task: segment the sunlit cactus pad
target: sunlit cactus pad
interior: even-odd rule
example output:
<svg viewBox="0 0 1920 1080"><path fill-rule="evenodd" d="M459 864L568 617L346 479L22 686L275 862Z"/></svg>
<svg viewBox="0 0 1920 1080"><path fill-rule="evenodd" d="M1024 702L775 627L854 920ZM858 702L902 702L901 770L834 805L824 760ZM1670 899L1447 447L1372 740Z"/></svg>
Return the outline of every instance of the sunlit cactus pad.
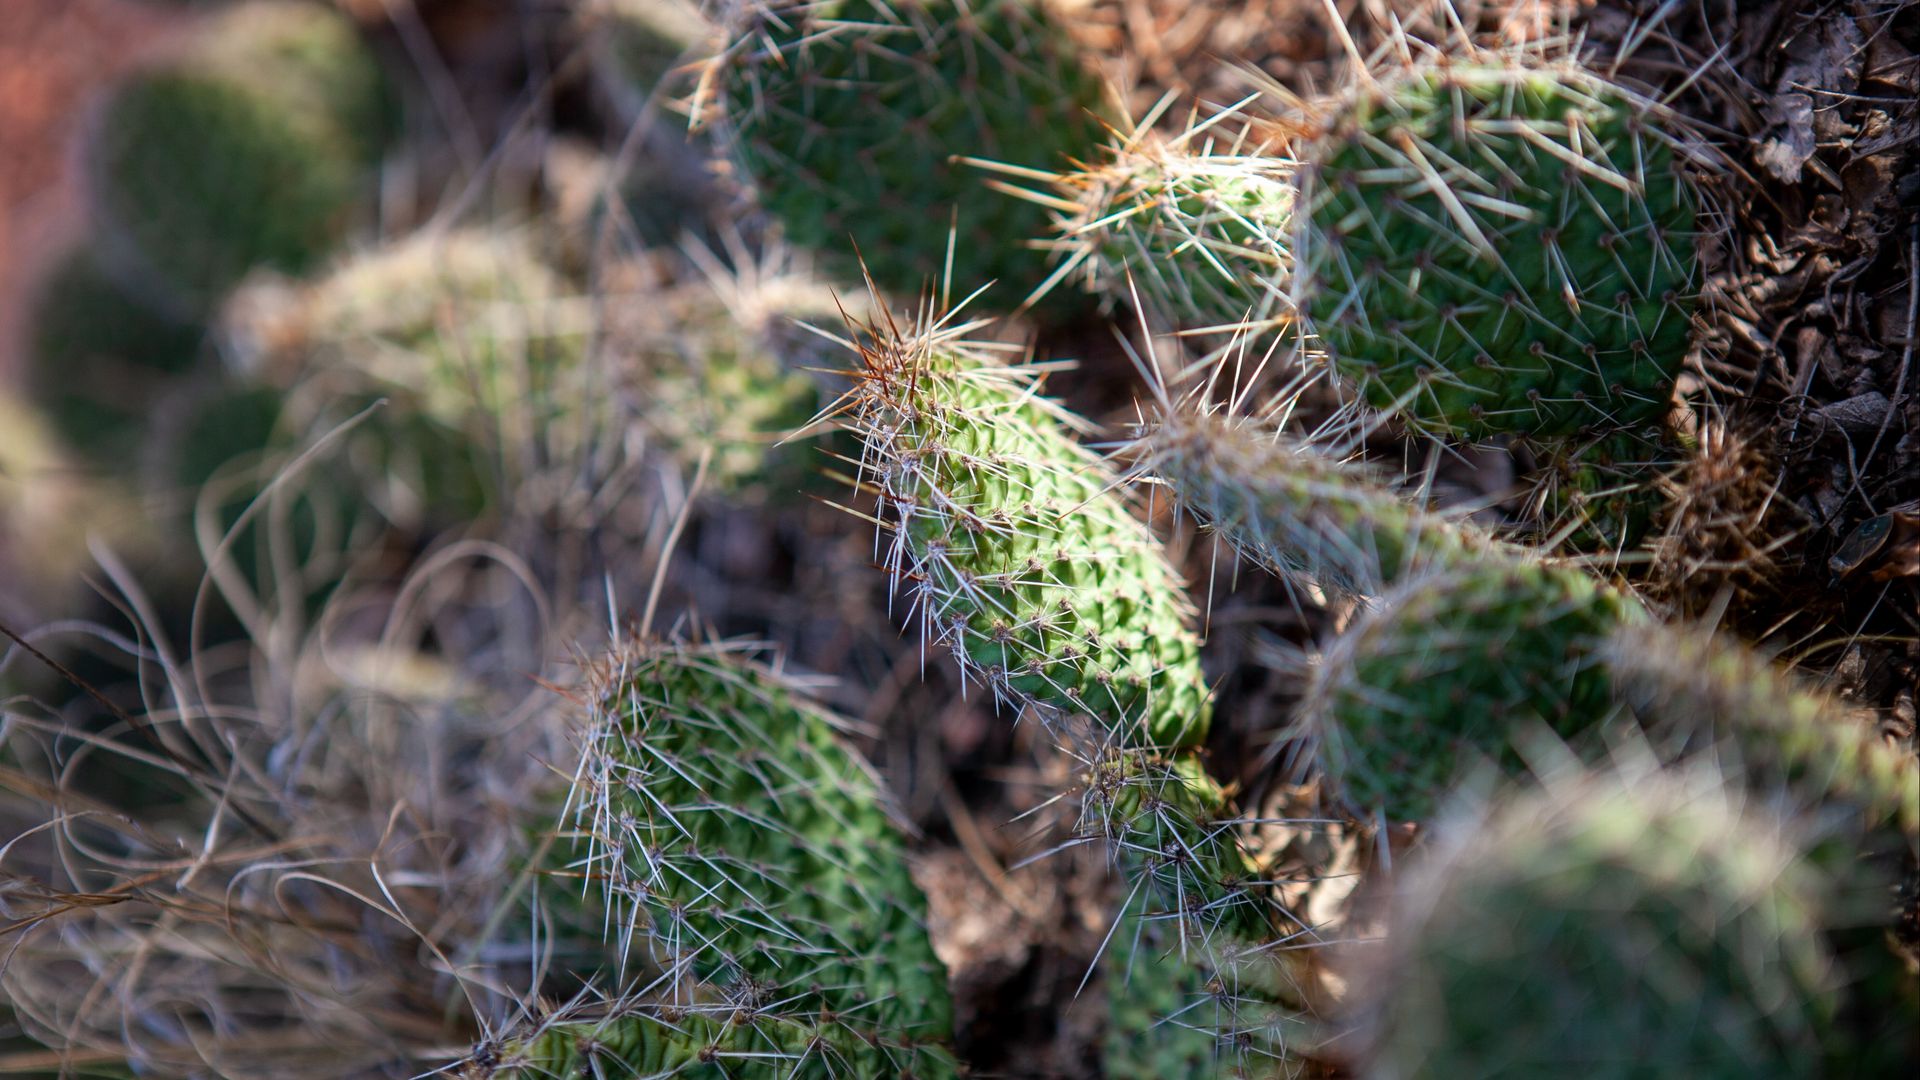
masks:
<svg viewBox="0 0 1920 1080"><path fill-rule="evenodd" d="M710 1010L723 1028L734 1009L767 1011L766 1022L729 1045L746 1050L761 1037L791 1049L809 1047L811 1028L821 1041L817 1054L853 1075L889 1075L892 1061L940 1060L953 1023L944 967L934 955L924 926L925 900L908 873L902 836L870 767L844 745L841 722L803 700L783 679L732 649L652 645L619 650L597 670L584 761L573 796L578 824L571 872L586 879L561 886L603 891L613 918L608 956L643 955L666 972L661 1003L695 1012ZM764 1075L789 1075L770 1061Z"/></svg>
<svg viewBox="0 0 1920 1080"><path fill-rule="evenodd" d="M1050 171L1091 156L1100 139L1107 94L1040 3L1018 0L734 0L728 22L731 40L713 72L724 98L726 140L768 210L784 224L789 241L824 255L841 271L853 269L854 246L880 286L909 297L942 279L950 229L958 221L952 276L972 287L997 279L996 297L1011 305L1046 276L1046 254L1023 243L1047 234L1046 210L990 189L984 172L953 159L966 156Z"/></svg>
<svg viewBox="0 0 1920 1080"><path fill-rule="evenodd" d="M1687 346L1695 292L1695 195L1651 106L1577 68L1476 64L1421 64L1359 85L1312 149L1300 251L1303 306L1341 372L1374 407L1396 409L1425 430L1476 437L1503 432L1565 434L1590 426L1635 424L1662 417Z"/></svg>
<svg viewBox="0 0 1920 1080"><path fill-rule="evenodd" d="M1740 796L1694 778L1597 776L1559 779L1545 792L1515 799L1482 821L1462 822L1402 885L1388 945L1394 962L1369 981L1384 1001L1363 1076L1389 1078L1422 1076L1785 1077L1821 1075L1822 1040L1836 1004L1834 972L1820 941L1823 893L1782 822L1739 808Z"/></svg>
<svg viewBox="0 0 1920 1080"><path fill-rule="evenodd" d="M1358 813L1379 812L1392 821L1425 821L1465 771L1486 760L1517 769L1514 743L1532 725L1545 724L1570 738L1607 719L1615 711L1610 681L1596 654L1616 626L1645 616L1635 602L1575 568L1502 560L1413 579L1359 617L1327 650L1310 683L1301 712L1334 795Z"/></svg>
<svg viewBox="0 0 1920 1080"><path fill-rule="evenodd" d="M1051 716L1087 714L1131 745L1188 746L1204 739L1211 709L1182 583L1153 534L1129 512L1105 463L1073 439L1069 414L1039 394L1036 367L1009 366L958 338L961 329L878 333L863 351L865 371L841 411L865 445L862 474L880 490L885 557L929 642L948 645L967 673L1013 707L1036 705Z"/></svg>

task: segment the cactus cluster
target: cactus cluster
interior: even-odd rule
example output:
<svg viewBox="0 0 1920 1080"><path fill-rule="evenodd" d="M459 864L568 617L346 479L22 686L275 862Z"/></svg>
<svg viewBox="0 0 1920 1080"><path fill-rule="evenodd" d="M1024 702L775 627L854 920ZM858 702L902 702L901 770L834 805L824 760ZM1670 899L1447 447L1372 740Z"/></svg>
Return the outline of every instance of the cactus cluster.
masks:
<svg viewBox="0 0 1920 1080"><path fill-rule="evenodd" d="M614 253L619 208L607 205L599 244L565 247L511 210L510 179L479 181L430 225L400 211L384 236L349 239L390 126L388 78L361 27L328 6L252 0L210 14L163 64L137 72L86 135L98 235L45 284L31 388L73 447L139 492L45 481L70 465L0 397L0 555L52 581L78 574L67 520L190 519L210 576L249 638L181 657L166 629L205 620L166 588L127 600L131 677L45 707L0 699L0 820L37 808L16 839L0 835L0 923L33 936L0 967L29 1031L71 1072L99 1060L132 1075L951 1078L999 1033L972 1031L916 876L915 849L958 838L998 888L997 850L958 819L940 758L962 742L1033 753L1029 812L1093 853L1085 961L1088 1067L1116 1077L1808 1074L1865 1070L1890 1051L1863 1034L1916 996L1879 872L1920 851L1920 764L1910 749L1725 630L1687 621L1704 596L1756 596L1784 532L1739 539L1766 521L1777 480L1733 422L1687 417L1680 376L1703 278L1697 162L1666 108L1546 47L1456 54L1400 36L1315 101L1199 105L1182 132L1130 124L1051 0L731 0L593 3L580 56L619 86L601 135L683 108L713 127L716 172L730 168L779 228L706 219L715 200L666 191L653 206L665 225ZM1069 367L1030 315L1074 277L1205 358L1147 376L1129 431L1077 415L1047 390ZM1270 649L1271 593L1202 631L1209 542L1278 580L1296 637ZM729 579L728 516L765 523L771 577L835 591L832 634L813 633L819 593ZM904 705L915 661L949 653L971 712ZM1246 709L1243 673L1208 634L1242 636L1253 654L1282 656L1270 710ZM938 797L897 803L863 749L885 745L886 776L936 772ZM1532 475L1443 477L1465 446L1502 452ZM785 498L823 474L852 482L841 510ZM961 311L1026 302L1006 343ZM682 102L670 68L724 34ZM789 259L787 244L866 293L841 296ZM664 232L724 237L725 252L653 244ZM818 701L785 664L847 680ZM414 661L453 689L413 687L393 666ZM1116 388L1107 368L1078 379L1086 401ZM1360 879L1346 900L1320 889L1335 872ZM592 164L605 196L621 190L611 159Z"/></svg>

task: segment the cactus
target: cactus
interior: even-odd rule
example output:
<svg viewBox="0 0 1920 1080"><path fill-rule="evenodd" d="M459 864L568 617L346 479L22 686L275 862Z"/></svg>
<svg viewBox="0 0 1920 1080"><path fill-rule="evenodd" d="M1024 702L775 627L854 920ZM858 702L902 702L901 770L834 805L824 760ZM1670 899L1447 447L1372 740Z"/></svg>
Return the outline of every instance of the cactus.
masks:
<svg viewBox="0 0 1920 1080"><path fill-rule="evenodd" d="M1825 896L1783 823L1739 808L1738 797L1699 779L1601 774L1557 779L1544 791L1515 799L1480 820L1458 821L1398 891L1388 970L1367 981L1383 996L1359 1073L1368 1077L1541 1075L1735 1077L1817 1075L1836 1002L1834 967L1821 942Z"/></svg>
<svg viewBox="0 0 1920 1080"><path fill-rule="evenodd" d="M71 448L98 462L125 461L142 442L154 405L199 361L204 328L172 318L117 282L90 251L69 254L39 285L31 318L29 390Z"/></svg>
<svg viewBox="0 0 1920 1080"><path fill-rule="evenodd" d="M1592 426L1627 426L1661 419L1687 345L1695 282L1694 195L1654 106L1571 65L1547 68L1479 60L1455 64L1431 62L1361 82L1306 151L1297 251L1300 306L1332 354L1335 367L1374 407L1398 410L1414 425L1434 433L1478 437L1501 433L1567 435Z"/></svg>
<svg viewBox="0 0 1920 1080"><path fill-rule="evenodd" d="M968 676L990 688L997 702L1034 707L1046 718L1088 714L1128 746L1193 747L1205 737L1211 709L1181 582L1152 533L1127 510L1104 463L1072 439L1069 414L1039 394L1038 368L1005 365L961 339L965 326L925 330L870 327L871 341L859 344L864 370L837 410L865 446L861 472L879 488L889 567L907 593L927 641L949 647Z"/></svg>
<svg viewBox="0 0 1920 1080"><path fill-rule="evenodd" d="M1227 146L1216 149L1211 132L1224 115L1168 140L1140 130L1107 146L1101 162L1054 177L1050 184L1073 208L1061 221L1062 242L1069 256L1056 275L1081 274L1089 290L1129 305L1136 286L1143 301L1160 316L1191 328L1271 328L1291 321L1290 285L1292 212L1295 192L1292 161L1269 155L1267 143L1247 145L1253 124L1245 124Z"/></svg>
<svg viewBox="0 0 1920 1080"><path fill-rule="evenodd" d="M1616 627L1601 651L1602 660L1621 697L1632 703L1665 757L1708 750L1745 770L1743 779L1758 788L1786 784L1811 801L1855 806L1867 828L1893 827L1910 839L1920 839L1920 759L1893 747L1862 719L1737 642L1700 628L1637 622Z"/></svg>
<svg viewBox="0 0 1920 1080"><path fill-rule="evenodd" d="M1182 405L1162 408L1117 452L1139 474L1170 486L1178 505L1212 528L1248 560L1284 578L1302 578L1344 593L1371 595L1421 572L1473 564L1513 552L1465 520L1419 509L1366 466L1333 457L1311 441L1290 436L1260 420Z"/></svg>
<svg viewBox="0 0 1920 1080"><path fill-rule="evenodd" d="M255 265L296 273L316 265L340 239L362 194L362 181L386 126L385 91L373 59L342 15L306 3L265 2L240 5L218 16L189 51L168 65L140 73L116 89L87 151L97 205L116 255L184 311L202 314Z"/></svg>
<svg viewBox="0 0 1920 1080"><path fill-rule="evenodd" d="M1103 83L1085 66L1042 3L1019 0L735 0L727 23L730 40L702 80L721 98L721 139L795 246L824 255L831 269L854 274L854 247L881 288L908 296L941 279L950 230L958 223L952 270L953 280L1002 283L1001 295L1021 296L1046 276L1046 254L1007 240L1040 237L1048 225L1039 205L1009 199L989 188L978 171L953 159L971 156L1049 172L1093 155L1108 102Z"/></svg>
<svg viewBox="0 0 1920 1080"><path fill-rule="evenodd" d="M1301 724L1338 799L1357 812L1380 812L1391 822L1429 819L1440 797L1475 759L1491 759L1513 771L1521 765L1512 742L1525 723L1544 723L1570 738L1607 721L1616 712L1610 680L1595 655L1615 628L1646 617L1635 602L1575 569L1514 559L1412 579L1362 615L1328 647L1301 704Z"/></svg>
<svg viewBox="0 0 1920 1080"><path fill-rule="evenodd" d="M944 972L924 931L925 903L907 871L903 844L870 768L841 742L842 722L805 703L785 681L733 649L652 643L618 650L595 673L592 720L574 793L578 859L571 865L589 887L602 889L620 939L609 944L623 953L637 943L665 972L655 1002L600 1020L548 1025L487 1053L494 1076L576 1075L596 1061L595 1075L650 1075L707 1061L728 1076L954 1075L953 1061L941 1047L952 1027Z"/></svg>
<svg viewBox="0 0 1920 1080"><path fill-rule="evenodd" d="M1298 1048L1305 1040L1303 1015L1295 1003L1298 995L1285 953L1270 940L1182 940L1170 944L1146 916L1133 916L1121 922L1106 958L1108 1024L1102 1044L1101 1073L1112 1080L1157 1080L1168 1077L1294 1076L1303 1058Z"/></svg>
<svg viewBox="0 0 1920 1080"><path fill-rule="evenodd" d="M1657 431L1649 437L1633 431L1613 431L1593 439L1550 442L1546 447L1547 457L1527 502L1528 516L1539 522L1543 534L1562 550L1618 555L1639 549L1666 505L1665 487L1659 480L1669 464L1661 435Z"/></svg>
<svg viewBox="0 0 1920 1080"><path fill-rule="evenodd" d="M1796 536L1791 501L1777 498L1780 470L1757 432L1737 427L1725 419L1711 418L1702 424L1697 439L1676 467L1667 471L1659 483L1663 500L1651 546L1654 557L1649 583L1651 591L1688 613L1697 615L1721 603L1720 594L1729 587L1737 598L1765 594L1773 587L1776 553Z"/></svg>

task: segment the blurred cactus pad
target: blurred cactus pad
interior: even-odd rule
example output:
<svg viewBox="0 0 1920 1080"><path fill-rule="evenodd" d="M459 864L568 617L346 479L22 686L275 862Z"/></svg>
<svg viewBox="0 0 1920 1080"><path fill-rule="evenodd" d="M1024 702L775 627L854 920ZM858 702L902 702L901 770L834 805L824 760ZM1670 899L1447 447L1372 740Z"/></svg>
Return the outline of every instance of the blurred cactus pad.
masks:
<svg viewBox="0 0 1920 1080"><path fill-rule="evenodd" d="M1715 785L1712 775L1649 776L1596 775L1558 778L1542 792L1518 795L1483 819L1448 821L1442 843L1398 885L1390 967L1367 981L1384 994L1360 1072L1364 1076L1790 1077L1820 1075L1824 1044L1838 1005L1837 971L1821 942L1826 888L1803 861L1789 825L1741 806L1741 795Z"/></svg>
<svg viewBox="0 0 1920 1080"><path fill-rule="evenodd" d="M106 102L87 150L89 173L105 242L118 264L168 296L181 312L204 313L238 280L257 265L297 274L316 266L342 238L367 193L368 173L392 123L392 99L374 58L349 20L328 7L292 0L235 5L211 15L174 56L125 80Z"/></svg>
<svg viewBox="0 0 1920 1080"><path fill-rule="evenodd" d="M1697 198L1657 108L1576 67L1463 62L1423 64L1363 78L1326 120L1326 131L1302 151L1307 167L1298 250L1302 306L1340 371L1375 408L1394 409L1430 432L1478 437L1505 432L1568 434L1590 426L1627 426L1662 418L1687 347L1698 275L1694 235Z"/></svg>
<svg viewBox="0 0 1920 1080"><path fill-rule="evenodd" d="M973 158L1050 171L1092 157L1103 136L1099 118L1110 113L1107 93L1041 0L735 0L726 6L729 41L707 76L722 107L722 139L792 244L825 257L830 268L859 281L853 249L880 287L907 297L941 281L950 230L958 223L951 277L969 289L996 280L995 300L1009 306L1046 278L1049 256L1023 243L1048 234L1046 210L991 189L989 174L953 159Z"/></svg>

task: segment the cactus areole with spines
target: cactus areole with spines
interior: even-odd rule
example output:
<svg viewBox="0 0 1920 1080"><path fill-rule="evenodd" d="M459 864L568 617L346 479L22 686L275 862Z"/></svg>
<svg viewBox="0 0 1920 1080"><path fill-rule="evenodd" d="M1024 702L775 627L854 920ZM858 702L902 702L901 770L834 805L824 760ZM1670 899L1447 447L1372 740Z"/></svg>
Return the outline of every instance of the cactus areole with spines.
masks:
<svg viewBox="0 0 1920 1080"><path fill-rule="evenodd" d="M1689 341L1690 313L1697 289L1694 228L1697 198L1651 105L1571 64L1547 68L1479 62L1464 65L1422 64L1359 85L1308 151L1297 258L1302 307L1342 375L1374 407L1396 410L1424 431L1470 437L1515 432L1549 435L1643 423L1662 418Z"/></svg>
<svg viewBox="0 0 1920 1080"><path fill-rule="evenodd" d="M1001 281L997 296L1019 298L1046 277L1046 253L1020 243L1046 234L1046 210L992 190L982 172L953 159L969 156L1042 170L1090 158L1102 135L1098 117L1109 110L1105 85L1078 57L1044 5L1030 0L733 0L727 20L730 41L708 75L722 107L721 139L795 245L823 254L842 270L852 271L854 246L880 287L908 296L941 279L950 230L958 223L953 270L956 281Z"/></svg>
<svg viewBox="0 0 1920 1080"><path fill-rule="evenodd" d="M1152 532L1131 513L1116 490L1116 478L1099 457L1072 439L1069 413L1039 395L1038 368L1009 366L962 339L962 328L869 328L861 381L839 404L842 421L864 441L862 476L878 489L887 560L929 642L949 646L966 674L987 684L999 702L1035 707L1046 720L1088 715L1125 745L1182 749L1205 739L1211 708L1182 582Z"/></svg>

